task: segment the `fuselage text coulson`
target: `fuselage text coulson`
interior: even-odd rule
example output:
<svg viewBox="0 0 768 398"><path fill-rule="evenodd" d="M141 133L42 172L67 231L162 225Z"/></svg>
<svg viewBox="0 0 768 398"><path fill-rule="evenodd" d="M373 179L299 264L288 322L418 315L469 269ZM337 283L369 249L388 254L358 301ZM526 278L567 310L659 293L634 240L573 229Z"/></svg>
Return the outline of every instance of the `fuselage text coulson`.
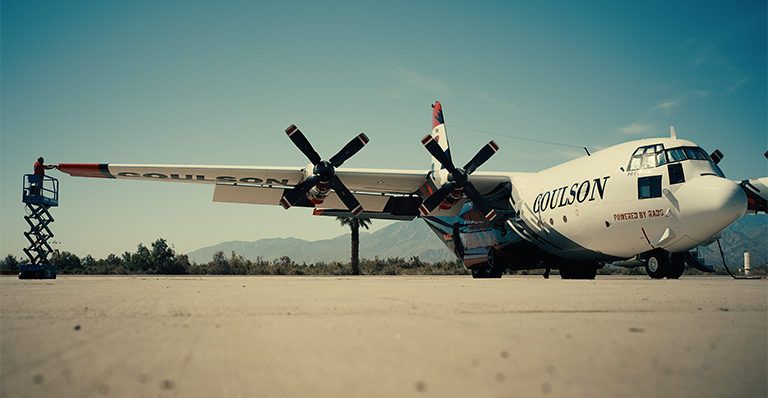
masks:
<svg viewBox="0 0 768 398"><path fill-rule="evenodd" d="M580 183L576 182L569 186L565 186L539 194L534 201L533 208L534 213L545 211L549 209L553 210L559 207L568 206L586 201L592 201L596 200L596 192L601 201L604 195L606 183L610 176L606 176L601 179L597 178L593 180L586 180Z"/></svg>

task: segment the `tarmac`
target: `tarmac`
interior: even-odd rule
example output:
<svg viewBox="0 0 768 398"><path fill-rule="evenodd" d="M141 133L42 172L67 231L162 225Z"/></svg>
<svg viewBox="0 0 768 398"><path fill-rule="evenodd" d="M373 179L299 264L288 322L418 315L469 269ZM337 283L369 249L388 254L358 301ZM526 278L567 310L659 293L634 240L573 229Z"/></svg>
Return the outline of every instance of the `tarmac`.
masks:
<svg viewBox="0 0 768 398"><path fill-rule="evenodd" d="M475 280L466 276L253 277L61 276L54 280L25 280L0 276L0 395L4 397L556 397L768 397L768 281L685 276L679 280L652 280L647 277L598 276L596 280L584 281L534 276L508 276L494 280Z"/></svg>

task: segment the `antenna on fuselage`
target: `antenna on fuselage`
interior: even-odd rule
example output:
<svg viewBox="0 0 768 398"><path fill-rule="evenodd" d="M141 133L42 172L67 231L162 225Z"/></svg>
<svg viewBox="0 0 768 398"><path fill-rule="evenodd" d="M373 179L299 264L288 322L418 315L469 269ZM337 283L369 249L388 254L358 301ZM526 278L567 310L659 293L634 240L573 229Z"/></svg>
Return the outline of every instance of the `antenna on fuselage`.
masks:
<svg viewBox="0 0 768 398"><path fill-rule="evenodd" d="M676 133L674 127L672 126L670 126L670 137L674 139L677 139Z"/></svg>

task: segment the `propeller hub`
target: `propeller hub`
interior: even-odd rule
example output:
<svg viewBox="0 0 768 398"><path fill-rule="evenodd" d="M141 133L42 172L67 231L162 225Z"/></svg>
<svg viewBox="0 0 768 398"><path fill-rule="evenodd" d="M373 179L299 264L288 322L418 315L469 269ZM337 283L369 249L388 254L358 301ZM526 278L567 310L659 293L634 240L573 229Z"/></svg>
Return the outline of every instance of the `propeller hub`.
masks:
<svg viewBox="0 0 768 398"><path fill-rule="evenodd" d="M329 182L333 177L335 173L335 168L330 162L326 161L322 161L314 166L313 174L319 176L321 181L325 182Z"/></svg>
<svg viewBox="0 0 768 398"><path fill-rule="evenodd" d="M293 188L285 192L279 203L286 209L298 203L309 194L313 204L318 204L332 188L341 200L355 217L363 211L362 206L352 193L335 174L335 167L339 167L368 143L368 139L363 132L355 137L335 155L327 161L322 160L301 131L295 125L291 125L285 132L291 140L307 157L314 166L312 174Z"/></svg>
<svg viewBox="0 0 768 398"><path fill-rule="evenodd" d="M454 182L457 187L464 187L468 181L468 175L465 170L460 168L456 168L453 172L449 174L448 179L449 182Z"/></svg>
<svg viewBox="0 0 768 398"><path fill-rule="evenodd" d="M447 152L437 143L437 139L429 134L421 142L434 158L450 173L447 177L447 181L440 188L425 199L419 209L420 213L424 216L428 215L432 210L442 203L454 200L464 192L488 222L493 220L497 214L490 204L467 178L499 149L495 142L491 141L483 147L463 169L455 167Z"/></svg>

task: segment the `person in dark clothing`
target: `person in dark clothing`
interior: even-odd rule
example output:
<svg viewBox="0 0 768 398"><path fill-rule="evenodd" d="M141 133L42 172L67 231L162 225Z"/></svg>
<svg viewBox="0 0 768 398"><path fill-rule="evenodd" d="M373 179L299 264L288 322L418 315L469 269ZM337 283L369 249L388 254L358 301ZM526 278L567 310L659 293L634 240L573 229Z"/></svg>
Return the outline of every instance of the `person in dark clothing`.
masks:
<svg viewBox="0 0 768 398"><path fill-rule="evenodd" d="M37 161L34 165L34 170L35 180L31 181L32 189L32 195L36 196L40 195L43 183L43 179L45 174L45 170L55 168L55 165L44 165L44 157L39 157Z"/></svg>
<svg viewBox="0 0 768 398"><path fill-rule="evenodd" d="M37 161L34 165L34 174L39 175L45 175L45 170L48 169L52 169L56 167L53 165L45 165L44 163L44 159L43 157L39 157Z"/></svg>

